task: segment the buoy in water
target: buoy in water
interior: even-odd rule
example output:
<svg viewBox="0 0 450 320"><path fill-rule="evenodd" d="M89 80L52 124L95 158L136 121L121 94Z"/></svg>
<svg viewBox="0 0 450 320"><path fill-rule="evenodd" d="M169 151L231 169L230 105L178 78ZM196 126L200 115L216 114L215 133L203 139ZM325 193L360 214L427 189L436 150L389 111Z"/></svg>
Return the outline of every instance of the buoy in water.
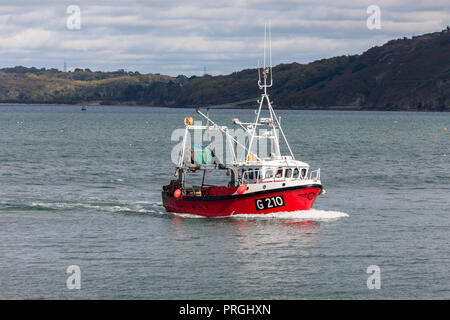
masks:
<svg viewBox="0 0 450 320"><path fill-rule="evenodd" d="M181 190L180 189L176 189L174 193L174 197L177 198L179 198L181 195Z"/></svg>
<svg viewBox="0 0 450 320"><path fill-rule="evenodd" d="M237 190L238 195L239 194L241 194L245 193L245 192L247 189L248 188L244 185L240 185Z"/></svg>

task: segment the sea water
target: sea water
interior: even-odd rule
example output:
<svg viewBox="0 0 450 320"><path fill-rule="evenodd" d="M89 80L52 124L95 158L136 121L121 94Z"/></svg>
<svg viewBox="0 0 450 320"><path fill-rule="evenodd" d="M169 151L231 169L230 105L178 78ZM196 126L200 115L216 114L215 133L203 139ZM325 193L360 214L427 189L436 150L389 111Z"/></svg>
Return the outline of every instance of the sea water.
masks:
<svg viewBox="0 0 450 320"><path fill-rule="evenodd" d="M450 298L450 232L450 130L450 113L436 113L317 111L277 111L296 158L310 164L312 169L321 167L321 178L327 193L319 197L311 211L220 218L196 218L189 215L166 214L161 202L161 186L173 179L174 165L171 161L172 148L180 141L170 141L173 130L183 128L184 116L195 116L194 110L144 107L90 107L82 113L79 107L57 106L3 106L0 110L0 299L350 299L371 299ZM251 120L253 113L247 110L212 110L211 117L222 124L232 126L231 119ZM72 289L67 283L72 274L68 266L79 266L79 289ZM380 289L371 287L371 266L377 266Z"/></svg>

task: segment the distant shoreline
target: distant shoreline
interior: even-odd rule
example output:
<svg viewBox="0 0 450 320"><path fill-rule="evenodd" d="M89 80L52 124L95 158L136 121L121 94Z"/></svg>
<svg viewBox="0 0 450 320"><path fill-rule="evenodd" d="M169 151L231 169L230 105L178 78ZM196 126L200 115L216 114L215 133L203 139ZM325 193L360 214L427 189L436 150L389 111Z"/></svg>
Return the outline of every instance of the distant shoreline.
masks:
<svg viewBox="0 0 450 320"><path fill-rule="evenodd" d="M273 69L276 81L270 92L275 98L275 108L290 110L400 111L423 112L435 111L439 112L450 111L450 27L443 30L409 38L391 40L380 46L375 46L360 54L339 56L318 60L305 64L295 62L276 65ZM78 68L71 72L64 72L54 69L16 66L0 68L0 105L46 105L85 106L109 105L179 108L203 107L210 105L216 108L234 108L245 109L259 99L260 95L257 85L257 68L240 70L227 75L179 76L175 77L157 74L142 74L135 72L127 72L122 69L112 72L94 71Z"/></svg>
<svg viewBox="0 0 450 320"><path fill-rule="evenodd" d="M431 110L420 110L412 109L408 110L400 109L386 109L382 107L338 106L316 107L318 106L310 107L298 106L294 107L278 106L274 105L274 108L278 110L321 111L373 111L396 112L401 112L440 113L446 113L450 111L446 110L441 111ZM180 109L195 109L198 107L192 106L171 106L163 105L159 106L153 105L118 104L107 105L95 104L42 104L34 103L30 104L26 103L0 103L0 107L53 107L72 107L80 108L84 106L88 108L103 107L130 107L153 108ZM223 110L230 109L239 109L243 110L254 109L255 106L232 106L228 107L211 107L211 109L219 109ZM200 109L206 109L208 106L201 106Z"/></svg>

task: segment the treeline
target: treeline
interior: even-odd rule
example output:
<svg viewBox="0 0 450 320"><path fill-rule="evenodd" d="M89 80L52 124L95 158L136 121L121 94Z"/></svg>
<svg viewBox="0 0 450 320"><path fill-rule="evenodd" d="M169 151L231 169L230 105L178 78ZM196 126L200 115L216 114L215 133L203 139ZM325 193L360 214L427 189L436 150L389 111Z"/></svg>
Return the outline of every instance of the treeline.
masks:
<svg viewBox="0 0 450 320"><path fill-rule="evenodd" d="M393 40L379 47L374 47L359 55L343 56L320 60L307 64L292 63L279 65L273 68L274 84L270 91L276 107L313 109L342 108L392 110L417 110L450 111L450 31L447 29L442 31L409 38ZM257 78L257 69L248 69L228 75L192 77L183 76L173 77L156 74L144 74L122 70L111 72L94 71L79 68L67 73L56 69L19 67L0 69L0 102L21 103L86 104L84 103L145 105L154 106L196 106L219 105L232 101L238 101L256 97L260 94L256 84Z"/></svg>

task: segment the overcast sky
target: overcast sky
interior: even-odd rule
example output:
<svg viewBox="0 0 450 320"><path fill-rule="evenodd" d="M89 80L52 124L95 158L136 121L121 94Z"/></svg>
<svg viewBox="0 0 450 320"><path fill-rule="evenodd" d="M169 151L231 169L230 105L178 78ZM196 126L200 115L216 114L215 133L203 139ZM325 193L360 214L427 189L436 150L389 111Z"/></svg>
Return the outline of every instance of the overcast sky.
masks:
<svg viewBox="0 0 450 320"><path fill-rule="evenodd" d="M409 0L291 0L272 1L240 0L235 1L211 0L175 0L99 0L95 1L77 0L42 0L38 1L24 0L1 0L0 5L0 67L20 65L63 69L65 60L69 69L77 67L108 71L122 69L147 73L202 75L205 66L208 74L226 74L243 69L256 67L258 59L262 59L264 23L270 20L272 27L273 64L296 62L303 63L339 55L360 53L375 45L380 45L391 39L438 31L450 24L450 0L413 1ZM381 29L368 30L366 23L368 16L367 7L374 4L381 8ZM80 29L67 28L67 20L72 16L66 12L70 4L80 7Z"/></svg>

